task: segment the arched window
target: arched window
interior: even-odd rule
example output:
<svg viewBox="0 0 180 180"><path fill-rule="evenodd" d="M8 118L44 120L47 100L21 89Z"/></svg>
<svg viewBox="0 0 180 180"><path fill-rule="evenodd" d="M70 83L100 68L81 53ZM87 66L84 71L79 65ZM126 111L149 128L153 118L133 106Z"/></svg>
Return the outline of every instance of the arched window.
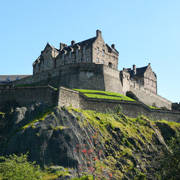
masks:
<svg viewBox="0 0 180 180"><path fill-rule="evenodd" d="M109 61L108 66L112 68L112 63L110 62Z"/></svg>

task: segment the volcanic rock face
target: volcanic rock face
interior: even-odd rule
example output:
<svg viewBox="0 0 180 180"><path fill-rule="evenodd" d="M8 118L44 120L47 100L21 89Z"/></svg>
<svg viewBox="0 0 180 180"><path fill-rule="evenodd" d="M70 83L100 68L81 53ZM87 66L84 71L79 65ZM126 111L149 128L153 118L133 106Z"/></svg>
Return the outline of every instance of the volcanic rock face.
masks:
<svg viewBox="0 0 180 180"><path fill-rule="evenodd" d="M91 111L78 110L71 108L64 108L56 107L48 109L40 103L29 107L24 107L12 109L7 112L6 111L4 116L0 116L0 155L8 155L14 153L19 155L21 153L29 153L29 161L35 161L43 167L53 165L68 167L77 170L79 164L83 164L85 160L82 148L77 152L77 146L85 146L84 149L92 149L97 152L102 151L104 156L100 159L103 163L113 174L116 179L132 179L142 173L146 174L149 179L155 179L155 174L159 167L158 160L162 158L164 151L169 151L166 142L175 134L175 130L170 126L163 122L153 122L142 116L135 119L131 119L125 116L120 113L116 114L111 113L107 114ZM94 146L92 142L92 137L98 132L99 135L98 140L98 146ZM167 132L164 131L164 127L166 127Z"/></svg>

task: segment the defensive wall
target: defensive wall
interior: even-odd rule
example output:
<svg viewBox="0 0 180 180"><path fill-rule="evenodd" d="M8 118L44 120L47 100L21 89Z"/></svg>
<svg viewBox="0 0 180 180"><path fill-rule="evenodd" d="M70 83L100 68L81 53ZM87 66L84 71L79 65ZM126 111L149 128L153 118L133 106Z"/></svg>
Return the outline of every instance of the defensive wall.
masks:
<svg viewBox="0 0 180 180"><path fill-rule="evenodd" d="M171 110L172 106L172 102L158 95L153 93L147 89L146 89L143 87L136 84L136 86L130 86L129 91L133 92L139 100L143 102L145 104L150 106L155 105L157 107L164 107L170 110Z"/></svg>
<svg viewBox="0 0 180 180"><path fill-rule="evenodd" d="M121 101L117 100L105 99L89 98L83 95L83 94L73 90L62 87L60 87L59 90L59 98L58 105L61 106L67 106L71 105L76 108L87 110L94 110L98 111L105 112L109 109L110 110L114 110L119 104L122 108L122 113L130 117L134 118L139 116L140 115L145 115L145 116L150 118L153 120L161 120L163 119L168 121L172 121L180 123L180 112L173 111L169 110L156 109L152 109L147 106L141 102L137 101Z"/></svg>
<svg viewBox="0 0 180 180"><path fill-rule="evenodd" d="M31 84L46 85L48 84L53 86L54 87L64 86L65 87L70 88L87 89L108 91L112 92L123 93L121 83L119 79L119 71L116 70L108 67L101 64L85 63L79 63L75 64L70 64L61 66L52 70L42 72L38 74L33 75L18 81L14 82L14 85L25 84Z"/></svg>
<svg viewBox="0 0 180 180"><path fill-rule="evenodd" d="M42 102L49 107L54 106L56 103L57 105L57 90L50 86L34 87L18 87L4 86L0 86L0 109L5 105L12 106L10 105L21 106L28 106L28 105L40 102Z"/></svg>
<svg viewBox="0 0 180 180"><path fill-rule="evenodd" d="M0 86L0 109L5 104L9 105L14 104L19 107L23 106L27 106L36 103L44 103L47 107L58 106L67 106L71 105L76 108L87 110L106 111L107 109L113 110L119 105L123 108L122 113L130 117L136 117L142 114L152 119L159 120L164 119L168 121L180 122L180 112L167 110L156 109L152 109L142 103L138 101L124 101L105 99L89 98L85 96L81 93L64 87L60 87L56 89L50 86L27 87L18 87L4 86Z"/></svg>
<svg viewBox="0 0 180 180"><path fill-rule="evenodd" d="M119 93L125 95L128 89L127 87L125 91L123 88L125 86L124 84L122 88L120 73L119 71L111 68L102 64L84 63L79 63L75 64L69 64L61 66L57 68L39 73L14 82L15 85L24 84L35 84L43 86L48 84L54 87L64 86L64 87L72 89L84 89L99 90ZM133 92L139 99L142 102L148 105L155 105L160 108L161 107L166 107L167 109L171 109L171 102L162 97L151 92L146 89L144 89L137 84L134 84L134 87L129 84L129 90Z"/></svg>

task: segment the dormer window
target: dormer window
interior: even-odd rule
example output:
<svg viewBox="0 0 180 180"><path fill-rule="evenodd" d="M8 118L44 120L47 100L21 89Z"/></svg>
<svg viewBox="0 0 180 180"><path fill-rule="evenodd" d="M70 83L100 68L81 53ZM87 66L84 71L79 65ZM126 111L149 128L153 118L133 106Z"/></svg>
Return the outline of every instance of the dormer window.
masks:
<svg viewBox="0 0 180 180"><path fill-rule="evenodd" d="M97 46L97 54L99 54L99 48Z"/></svg>
<svg viewBox="0 0 180 180"><path fill-rule="evenodd" d="M102 56L106 55L105 54L105 50L102 50Z"/></svg>
<svg viewBox="0 0 180 180"><path fill-rule="evenodd" d="M78 56L78 48L76 51L76 56Z"/></svg>
<svg viewBox="0 0 180 180"><path fill-rule="evenodd" d="M83 47L83 53L85 54L86 51L86 47Z"/></svg>

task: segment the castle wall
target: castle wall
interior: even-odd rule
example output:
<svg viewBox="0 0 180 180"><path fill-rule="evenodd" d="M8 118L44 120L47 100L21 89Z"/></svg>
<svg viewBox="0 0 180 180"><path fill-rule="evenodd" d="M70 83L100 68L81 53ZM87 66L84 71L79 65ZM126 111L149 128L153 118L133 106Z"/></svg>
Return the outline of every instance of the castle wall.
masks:
<svg viewBox="0 0 180 180"><path fill-rule="evenodd" d="M76 108L80 108L80 101L79 92L69 89L62 87L60 89L59 87L58 94L58 106L62 107L63 106L67 106L72 105L72 107Z"/></svg>
<svg viewBox="0 0 180 180"><path fill-rule="evenodd" d="M15 85L24 84L32 84L45 85L49 84L56 87L63 86L69 88L93 89L96 90L105 90L104 76L103 73L103 65L98 65L90 63L81 63L77 64L71 64L63 66L60 67L53 70L46 71L39 74L36 74L27 78L25 78L17 82L14 82Z"/></svg>
<svg viewBox="0 0 180 180"><path fill-rule="evenodd" d="M0 93L0 107L7 102L9 104L15 104L18 106L24 106L36 103L42 102L48 106L52 106L56 104L57 104L57 91L55 91L55 89L49 86L45 86L47 87L29 87L7 88L9 89L3 88L1 86Z"/></svg>
<svg viewBox="0 0 180 180"><path fill-rule="evenodd" d="M73 90L70 90L66 88L60 87L59 96L59 106L67 106L72 105L72 107L87 110L93 110L98 111L105 112L108 110L113 110L119 105L121 105L122 109L122 113L128 116L129 117L135 118L139 116L140 115L144 115L149 118L153 120L163 120L172 121L180 123L180 113L168 110L155 109L151 109L142 103L141 102L133 101L124 101L105 99L89 98L80 93Z"/></svg>
<svg viewBox="0 0 180 180"><path fill-rule="evenodd" d="M150 65L149 65L145 73L144 74L144 81L143 85L144 83L144 88L148 89L155 94L157 94L157 79L153 71L152 70Z"/></svg>
<svg viewBox="0 0 180 180"><path fill-rule="evenodd" d="M103 64L107 66L108 66L110 62L112 66L112 68L117 70L118 66L118 53L113 51L109 52L108 48L105 42L104 41L100 31L98 31L97 34L97 38L93 44L92 49L92 59L94 63L99 64Z"/></svg>
<svg viewBox="0 0 180 180"><path fill-rule="evenodd" d="M111 68L107 66L105 66L103 67L104 81L105 87L105 91L114 92L122 94L124 94L123 92L122 85L120 79L120 72L117 70Z"/></svg>
<svg viewBox="0 0 180 180"><path fill-rule="evenodd" d="M155 106L159 108L164 107L168 109L171 110L172 102L171 102L164 98L158 95L157 95L146 89L141 86L138 86L136 83L135 87L130 86L130 91L131 91L138 97L140 101L147 105L151 106L155 105L157 105Z"/></svg>

